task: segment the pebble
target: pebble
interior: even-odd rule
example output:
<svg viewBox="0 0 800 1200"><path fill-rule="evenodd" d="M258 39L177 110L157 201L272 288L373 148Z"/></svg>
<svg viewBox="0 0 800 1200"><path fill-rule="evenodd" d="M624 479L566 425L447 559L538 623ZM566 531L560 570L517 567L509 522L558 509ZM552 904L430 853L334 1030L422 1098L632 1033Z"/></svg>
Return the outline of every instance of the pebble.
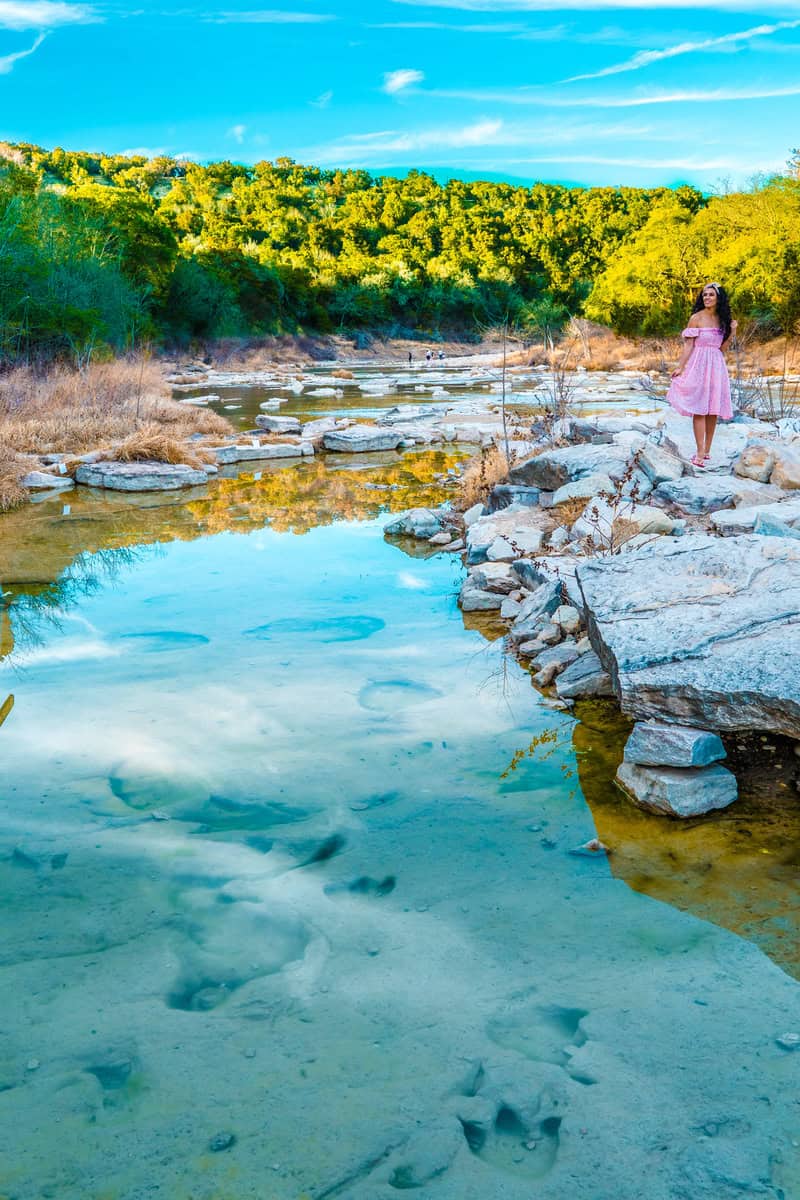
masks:
<svg viewBox="0 0 800 1200"><path fill-rule="evenodd" d="M220 1132L213 1136L208 1143L208 1147L211 1152L218 1153L229 1149L236 1144L236 1136L230 1132Z"/></svg>
<svg viewBox="0 0 800 1200"><path fill-rule="evenodd" d="M32 1058L27 1061L26 1066L26 1071L36 1071L40 1066L40 1059Z"/></svg>
<svg viewBox="0 0 800 1200"><path fill-rule="evenodd" d="M248 1059L252 1059L256 1057L256 1051L253 1047L248 1047L243 1050L243 1056Z"/></svg>
<svg viewBox="0 0 800 1200"><path fill-rule="evenodd" d="M170 821L170 815L159 810L153 810L150 815L152 820L159 821Z"/></svg>
<svg viewBox="0 0 800 1200"><path fill-rule="evenodd" d="M582 856L595 858L607 856L610 852L609 848L597 838L594 838L580 846L569 851L568 853L573 856Z"/></svg>
<svg viewBox="0 0 800 1200"><path fill-rule="evenodd" d="M776 1038L777 1045L786 1050L797 1050L800 1046L800 1034L791 1032L782 1035Z"/></svg>

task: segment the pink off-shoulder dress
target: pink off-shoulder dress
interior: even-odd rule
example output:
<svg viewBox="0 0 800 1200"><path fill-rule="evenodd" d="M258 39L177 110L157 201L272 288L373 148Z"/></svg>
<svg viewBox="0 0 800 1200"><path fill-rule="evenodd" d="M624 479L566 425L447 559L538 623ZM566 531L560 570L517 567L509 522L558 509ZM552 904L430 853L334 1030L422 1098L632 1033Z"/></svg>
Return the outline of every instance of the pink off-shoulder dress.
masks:
<svg viewBox="0 0 800 1200"><path fill-rule="evenodd" d="M685 416L706 415L716 416L725 421L733 417L729 374L721 347L724 336L722 330L703 327L690 327L683 330L682 337L696 339L692 353L681 374L673 380L667 394L667 399L674 409Z"/></svg>

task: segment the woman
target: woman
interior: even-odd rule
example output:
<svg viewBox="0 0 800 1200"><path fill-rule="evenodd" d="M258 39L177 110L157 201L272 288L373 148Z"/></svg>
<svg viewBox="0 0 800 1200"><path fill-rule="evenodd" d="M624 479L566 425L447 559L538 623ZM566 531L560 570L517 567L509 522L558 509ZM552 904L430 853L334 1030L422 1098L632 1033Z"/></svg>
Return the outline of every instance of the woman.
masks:
<svg viewBox="0 0 800 1200"><path fill-rule="evenodd" d="M678 368L672 373L672 383L666 397L677 412L692 417L697 450L691 461L694 466L702 469L708 461L718 418L728 421L732 416L730 382L726 363L722 352L736 328L736 322L732 321L729 300L725 290L717 283L709 283L699 292L688 326L683 332L684 345Z"/></svg>

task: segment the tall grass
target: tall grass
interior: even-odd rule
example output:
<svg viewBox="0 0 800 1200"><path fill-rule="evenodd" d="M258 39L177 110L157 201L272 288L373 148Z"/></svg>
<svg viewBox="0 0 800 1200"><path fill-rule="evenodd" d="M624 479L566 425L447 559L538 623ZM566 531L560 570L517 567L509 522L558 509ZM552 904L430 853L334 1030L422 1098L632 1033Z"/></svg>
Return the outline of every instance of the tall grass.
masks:
<svg viewBox="0 0 800 1200"><path fill-rule="evenodd" d="M176 441L197 433L223 436L232 432L229 422L213 412L192 405L182 405L172 400L158 365L145 359L119 359L106 363L97 363L81 373L62 365L41 373L31 368L17 368L0 377L0 449L32 454L55 453L78 454L94 449L113 447L145 427L155 426Z"/></svg>
<svg viewBox="0 0 800 1200"><path fill-rule="evenodd" d="M27 498L27 492L20 482L24 472L24 468L22 464L17 458L14 452L0 444L0 512L4 512L20 506Z"/></svg>

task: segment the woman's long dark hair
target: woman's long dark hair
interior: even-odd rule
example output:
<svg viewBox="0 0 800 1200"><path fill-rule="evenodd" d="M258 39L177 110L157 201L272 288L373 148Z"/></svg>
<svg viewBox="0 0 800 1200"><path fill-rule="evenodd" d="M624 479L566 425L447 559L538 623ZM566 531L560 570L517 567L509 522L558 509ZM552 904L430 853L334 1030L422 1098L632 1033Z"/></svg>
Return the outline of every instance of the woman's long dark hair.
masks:
<svg viewBox="0 0 800 1200"><path fill-rule="evenodd" d="M717 294L717 303L716 312L720 327L723 333L723 343L730 338L732 329L732 319L729 298L724 288L720 284L713 283L704 285L697 297L692 312L694 314L704 311L705 307L703 299L703 293L706 287L713 286Z"/></svg>

